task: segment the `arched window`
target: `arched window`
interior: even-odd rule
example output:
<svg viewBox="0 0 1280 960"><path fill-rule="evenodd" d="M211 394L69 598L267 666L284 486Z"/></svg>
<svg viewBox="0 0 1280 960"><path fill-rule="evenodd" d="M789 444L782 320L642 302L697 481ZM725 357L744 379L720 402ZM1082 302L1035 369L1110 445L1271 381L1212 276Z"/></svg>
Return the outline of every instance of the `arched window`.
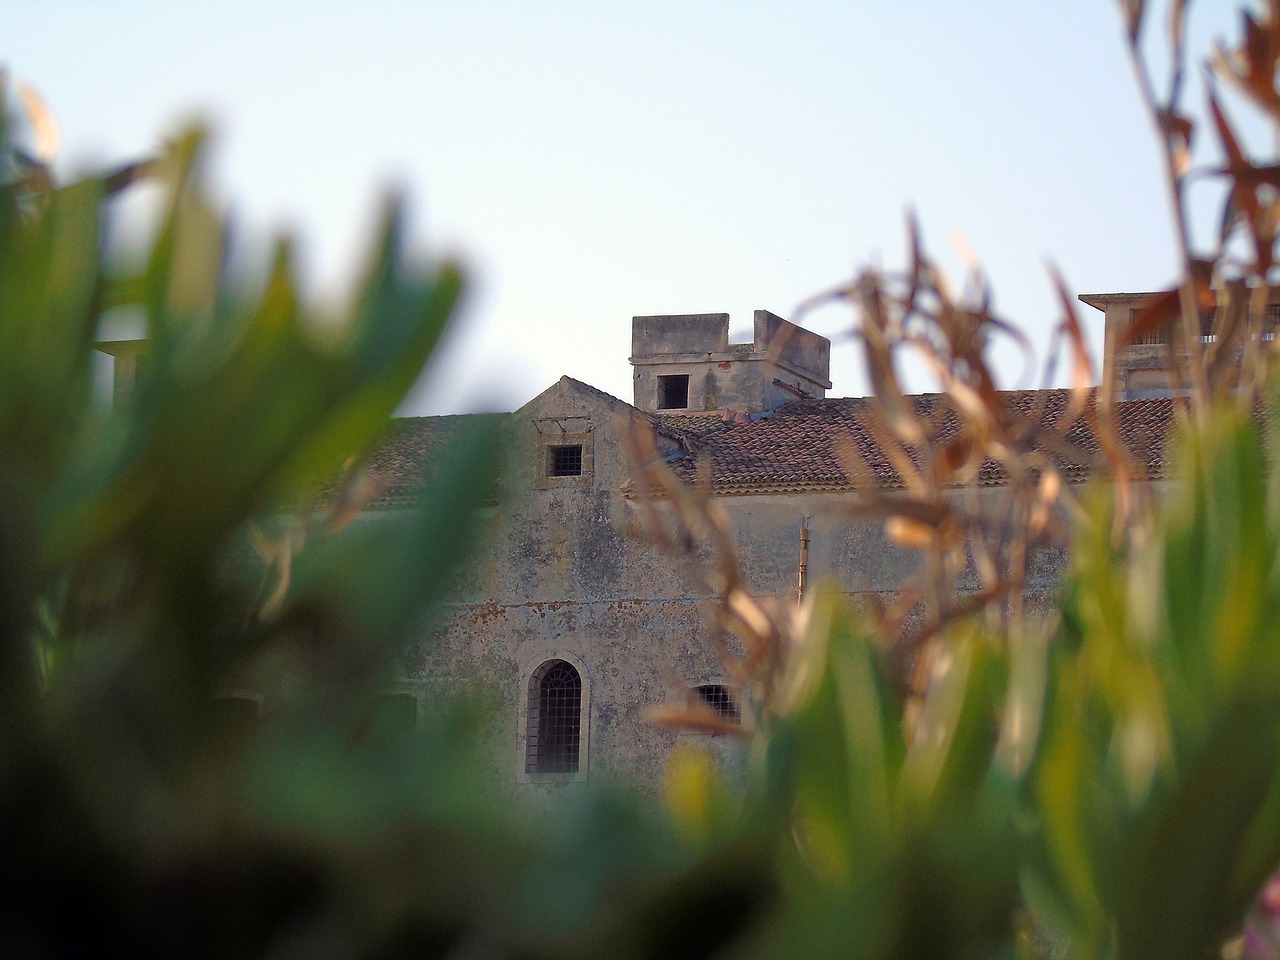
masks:
<svg viewBox="0 0 1280 960"><path fill-rule="evenodd" d="M578 773L582 711L582 680L576 668L564 660L549 660L536 670L530 679L528 708L525 769L526 773Z"/></svg>

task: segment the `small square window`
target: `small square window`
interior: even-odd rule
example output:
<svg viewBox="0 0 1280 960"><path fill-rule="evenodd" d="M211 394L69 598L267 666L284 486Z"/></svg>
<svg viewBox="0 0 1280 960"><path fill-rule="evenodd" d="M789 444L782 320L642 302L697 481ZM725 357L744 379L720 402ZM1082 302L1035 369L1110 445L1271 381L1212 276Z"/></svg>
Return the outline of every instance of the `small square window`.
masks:
<svg viewBox="0 0 1280 960"><path fill-rule="evenodd" d="M533 486L537 489L577 488L594 476L593 436L588 422L583 422L584 418L548 418L535 422L536 446L530 453ZM570 428L584 425L586 430L574 430ZM564 425L569 420L569 429Z"/></svg>
<svg viewBox="0 0 1280 960"><path fill-rule="evenodd" d="M573 445L556 445L548 447L548 476L555 477L581 476L583 472L583 449L581 444Z"/></svg>
<svg viewBox="0 0 1280 960"><path fill-rule="evenodd" d="M673 375L658 376L658 409L662 410L673 409L684 409L688 408L689 388L689 374Z"/></svg>
<svg viewBox="0 0 1280 960"><path fill-rule="evenodd" d="M695 688L701 702L715 712L719 718L734 724L741 724L741 712L731 691L725 684L703 684Z"/></svg>

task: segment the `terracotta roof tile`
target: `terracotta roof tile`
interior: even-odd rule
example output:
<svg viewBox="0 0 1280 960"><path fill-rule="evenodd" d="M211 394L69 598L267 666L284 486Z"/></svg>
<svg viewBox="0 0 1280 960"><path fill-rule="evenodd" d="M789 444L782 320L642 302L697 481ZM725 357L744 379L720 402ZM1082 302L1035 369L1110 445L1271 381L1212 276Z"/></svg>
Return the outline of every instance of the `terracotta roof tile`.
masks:
<svg viewBox="0 0 1280 960"><path fill-rule="evenodd" d="M757 419L743 422L689 416L665 417L696 438L694 450L672 463L678 475L689 482L708 472L714 492L721 494L771 493L853 489L855 485L846 474L840 447L850 444L869 470L878 488L902 488L902 479L879 442L873 424L879 417L876 401L870 397L792 401ZM1069 481L1083 481L1094 473L1100 457L1099 443L1084 415L1067 424L1071 392L1065 390L1002 392L1011 428L1023 451L1035 451L1049 458ZM1178 399L1162 398L1131 401L1117 405L1118 434L1133 457L1153 480L1162 478L1167 440ZM960 435L962 423L946 395L928 394L910 398L919 413L934 424L934 445L945 445ZM977 484L992 487L1009 481L1003 466L988 458L978 471ZM914 463L920 462L914 451L908 451Z"/></svg>
<svg viewBox="0 0 1280 960"><path fill-rule="evenodd" d="M369 474L385 486L369 505L376 507L392 507L413 504L419 500L422 484L431 464L444 454L450 442L469 419L468 415L399 418L394 421L385 438L375 446L365 462Z"/></svg>
<svg viewBox="0 0 1280 960"><path fill-rule="evenodd" d="M878 488L902 488L902 480L870 426L879 415L871 397L792 401L756 418L710 414L646 414L635 411L662 433L679 441L685 452L670 462L679 477L691 482L709 470L713 492L720 495L848 490L855 486L846 475L839 448L850 443L866 465ZM1008 391L1001 394L1015 432L1021 431L1027 449L1036 449L1055 463L1067 481L1082 482L1094 473L1100 458L1099 444L1085 416L1064 424L1071 396L1068 390ZM468 417L422 417L397 420L387 437L373 452L368 461L371 472L387 485L371 506L391 507L415 502L430 463L439 456ZM1128 401L1117 405L1118 434L1134 458L1152 479L1163 479L1165 452L1179 399L1163 398ZM926 394L910 398L919 412L935 423L935 444L945 444L960 434L961 422L945 394ZM1003 467L989 458L978 471L978 485L995 486L1008 482ZM1053 430L1061 436L1062 442L1044 442Z"/></svg>

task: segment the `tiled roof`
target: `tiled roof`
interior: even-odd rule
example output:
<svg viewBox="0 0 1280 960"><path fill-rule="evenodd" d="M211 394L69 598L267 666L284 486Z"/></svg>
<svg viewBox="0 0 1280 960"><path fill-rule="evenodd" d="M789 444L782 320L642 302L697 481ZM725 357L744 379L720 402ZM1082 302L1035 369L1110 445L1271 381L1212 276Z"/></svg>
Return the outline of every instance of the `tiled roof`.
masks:
<svg viewBox="0 0 1280 960"><path fill-rule="evenodd" d="M387 435L371 452L365 462L368 475L373 478L381 489L369 504L376 507L393 507L415 503L419 498L422 484L431 464L438 461L447 450L450 442L469 419L468 415L400 418L394 421Z"/></svg>
<svg viewBox="0 0 1280 960"><path fill-rule="evenodd" d="M756 418L726 417L719 414L647 414L636 411L637 416L650 420L660 433L678 440L685 452L670 462L677 475L690 482L709 474L713 492L720 495L851 490L857 485L846 475L847 456L842 456L842 446L852 446L880 489L902 488L902 480L871 426L879 416L871 397L792 401ZM1084 416L1064 425L1071 397L1068 390L1002 392L1014 428L1024 439L1024 449L1037 449L1051 459L1069 481L1085 481L1099 464L1099 444ZM369 505L389 508L416 501L424 475L468 417L448 416L397 419L389 435L368 458L369 473L384 487ZM1162 398L1127 401L1116 406L1119 437L1151 479L1163 479L1166 446L1178 399ZM959 435L961 423L945 394L927 394L911 398L918 411L936 425L935 445L945 445ZM993 486L1008 482L1003 467L988 459L978 472L978 485ZM1056 430L1062 441L1044 442Z"/></svg>
<svg viewBox="0 0 1280 960"><path fill-rule="evenodd" d="M903 487L902 479L878 439L873 423L881 418L871 397L792 401L755 420L729 422L719 417L687 416L662 417L697 439L694 450L671 464L680 478L690 481L707 476L716 494L777 493L852 489L858 485L847 476L846 465L861 459L877 487L888 489ZM1001 394L1020 450L1035 450L1051 459L1068 481L1083 481L1099 466L1099 443L1084 415L1067 424L1070 400L1069 390L1007 391ZM1116 406L1117 434L1150 479L1163 478L1166 445L1178 400L1163 398L1128 401ZM910 398L919 413L935 425L933 445L944 446L959 436L962 424L946 395L930 394ZM1009 480L1002 465L989 458L978 471L977 482L983 486L1001 485ZM919 464L919 457L909 450L912 462Z"/></svg>

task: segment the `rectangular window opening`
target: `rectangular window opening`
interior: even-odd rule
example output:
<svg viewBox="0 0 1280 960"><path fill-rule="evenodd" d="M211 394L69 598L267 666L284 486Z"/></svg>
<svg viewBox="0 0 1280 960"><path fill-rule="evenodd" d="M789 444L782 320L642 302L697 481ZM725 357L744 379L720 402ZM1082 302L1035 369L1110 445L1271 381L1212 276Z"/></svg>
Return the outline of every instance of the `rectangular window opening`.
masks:
<svg viewBox="0 0 1280 960"><path fill-rule="evenodd" d="M1164 328L1147 332L1140 337L1130 342L1136 345L1158 345L1165 344L1168 339L1166 332ZM1130 309L1129 321L1131 327L1142 313L1141 309Z"/></svg>
<svg viewBox="0 0 1280 960"><path fill-rule="evenodd" d="M556 477L581 476L583 471L583 453L582 444L574 445L557 445L548 447L548 476Z"/></svg>
<svg viewBox="0 0 1280 960"><path fill-rule="evenodd" d="M689 374L673 375L658 376L658 409L662 410L687 409L689 394Z"/></svg>
<svg viewBox="0 0 1280 960"><path fill-rule="evenodd" d="M730 688L723 684L704 684L695 688L696 693L703 704L711 709L722 719L734 724L741 724L741 712Z"/></svg>

